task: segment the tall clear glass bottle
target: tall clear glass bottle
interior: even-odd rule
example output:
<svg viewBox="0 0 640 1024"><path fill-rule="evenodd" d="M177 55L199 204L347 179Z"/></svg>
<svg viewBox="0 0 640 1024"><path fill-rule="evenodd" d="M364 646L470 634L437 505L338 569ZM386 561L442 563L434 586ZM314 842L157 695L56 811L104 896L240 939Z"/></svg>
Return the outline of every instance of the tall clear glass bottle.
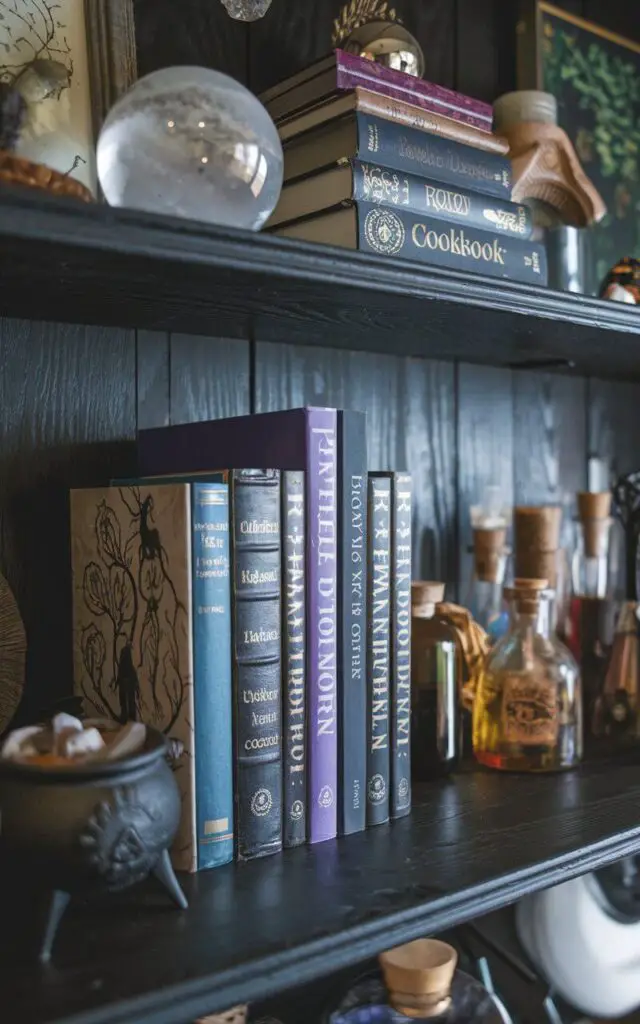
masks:
<svg viewBox="0 0 640 1024"><path fill-rule="evenodd" d="M582 699L579 669L569 650L550 634L549 601L542 595L547 586L547 580L516 579L513 587L504 592L510 606L510 623L508 632L489 653L477 684L473 712L473 749L477 760L491 768L519 771L556 771L574 767L582 757Z"/></svg>
<svg viewBox="0 0 640 1024"><path fill-rule="evenodd" d="M470 513L473 541L473 564L472 573L464 603L471 613L475 621L482 627L493 642L505 633L508 625L508 614L504 605L503 592L510 549L506 545L506 535L510 520L510 510L502 504L500 487L490 485L485 488L481 505L471 506Z"/></svg>
<svg viewBox="0 0 640 1024"><path fill-rule="evenodd" d="M611 542L613 521L610 517L611 492L585 492L577 495L579 516L576 522L576 541L571 563L571 599L565 634L567 644L580 665L584 696L585 720L590 731L595 730L594 713L603 690L605 675L614 637L615 611L613 592L612 556L616 552Z"/></svg>
<svg viewBox="0 0 640 1024"><path fill-rule="evenodd" d="M413 581L412 587L411 692L412 690L411 739L412 776L415 781L424 781L454 769L459 761L461 750L461 716L459 702L459 678L460 664L456 632L453 626L436 614L436 604L443 600L445 585L437 582Z"/></svg>

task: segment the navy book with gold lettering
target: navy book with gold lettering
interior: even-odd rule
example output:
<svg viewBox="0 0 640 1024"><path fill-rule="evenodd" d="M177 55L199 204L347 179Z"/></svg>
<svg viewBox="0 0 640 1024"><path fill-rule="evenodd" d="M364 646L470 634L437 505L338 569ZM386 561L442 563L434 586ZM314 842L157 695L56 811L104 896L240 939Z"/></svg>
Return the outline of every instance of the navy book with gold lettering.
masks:
<svg viewBox="0 0 640 1024"><path fill-rule="evenodd" d="M232 595L232 655L235 701L235 779L237 854L238 860L247 860L279 851L282 847L281 600L281 552L280 475L278 471L242 469L231 472Z"/></svg>
<svg viewBox="0 0 640 1024"><path fill-rule="evenodd" d="M531 236L533 224L531 211L527 206L511 202L508 198L488 196L470 186L446 184L438 180L435 173L427 177L406 171L394 170L379 163L354 159L345 164L335 166L310 177L293 182L284 187L277 206L267 225L270 228L358 201L368 202L408 211L428 214L436 218L483 230L492 231L526 240Z"/></svg>
<svg viewBox="0 0 640 1024"><path fill-rule="evenodd" d="M386 167L409 172L457 186L461 186L501 198L511 198L512 174L511 163L507 157L481 150L473 146L359 111L355 112L292 138L284 146L284 183L353 158L375 162Z"/></svg>
<svg viewBox="0 0 640 1024"><path fill-rule="evenodd" d="M338 411L338 637L339 755L338 818L339 834L346 835L364 830L366 823L366 721L367 663L366 659L367 499L367 462L366 417L364 413L353 411Z"/></svg>
<svg viewBox="0 0 640 1024"><path fill-rule="evenodd" d="M367 553L368 569L367 592L367 661L368 665L367 708L367 825L374 825L388 821L390 812L390 654L391 546L390 542L391 524L391 482L388 476L370 475L368 481L368 536Z"/></svg>
<svg viewBox="0 0 640 1024"><path fill-rule="evenodd" d="M452 218L445 222L430 213L417 213L410 210L363 202L355 202L348 206L299 220L276 229L279 235L354 249L400 259L412 260L456 270L467 271L520 282L545 286L547 282L547 264L545 247L541 244L501 233L469 227Z"/></svg>
<svg viewBox="0 0 640 1024"><path fill-rule="evenodd" d="M306 644L305 640L306 612L305 473L291 470L282 472L282 652L284 768L283 783L283 838L285 847L293 847L306 842L307 773L306 768Z"/></svg>

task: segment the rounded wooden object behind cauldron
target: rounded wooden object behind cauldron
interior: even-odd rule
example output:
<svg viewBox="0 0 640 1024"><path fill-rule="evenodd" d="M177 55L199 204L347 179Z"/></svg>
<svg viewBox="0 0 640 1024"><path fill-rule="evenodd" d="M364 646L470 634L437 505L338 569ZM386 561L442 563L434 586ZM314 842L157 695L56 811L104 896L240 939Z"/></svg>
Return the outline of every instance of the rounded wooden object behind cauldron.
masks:
<svg viewBox="0 0 640 1024"><path fill-rule="evenodd" d="M121 889L142 880L154 869L161 855L169 846L177 830L181 808L178 788L166 758L166 740L157 730L148 727L145 747L141 753L125 760L56 768L48 768L12 762L0 762L0 812L3 820L0 840L3 862L17 873L29 872L33 883L41 887L73 893L97 892Z"/></svg>

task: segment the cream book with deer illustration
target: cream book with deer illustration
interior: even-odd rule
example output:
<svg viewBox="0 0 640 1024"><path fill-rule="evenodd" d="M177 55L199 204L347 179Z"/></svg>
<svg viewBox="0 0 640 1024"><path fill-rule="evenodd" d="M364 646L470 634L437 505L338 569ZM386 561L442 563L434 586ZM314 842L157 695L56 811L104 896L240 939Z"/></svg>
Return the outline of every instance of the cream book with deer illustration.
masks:
<svg viewBox="0 0 640 1024"><path fill-rule="evenodd" d="M196 871L192 619L190 486L182 484L142 485L76 490L71 491L71 546L72 554L74 685L88 716L103 716L121 722L138 719L158 729L175 742L173 765L182 796L181 824L171 854L176 869Z"/></svg>

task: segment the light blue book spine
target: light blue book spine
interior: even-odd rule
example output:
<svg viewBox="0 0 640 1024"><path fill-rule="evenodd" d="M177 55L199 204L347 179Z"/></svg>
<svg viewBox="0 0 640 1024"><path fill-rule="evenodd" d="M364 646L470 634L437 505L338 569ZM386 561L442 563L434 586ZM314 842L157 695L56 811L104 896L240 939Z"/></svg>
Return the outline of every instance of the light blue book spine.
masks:
<svg viewBox="0 0 640 1024"><path fill-rule="evenodd" d="M192 484L193 608L193 625L196 803L198 870L219 866L232 861L234 846L232 720L231 580L230 575L229 490L227 483L198 482Z"/></svg>

